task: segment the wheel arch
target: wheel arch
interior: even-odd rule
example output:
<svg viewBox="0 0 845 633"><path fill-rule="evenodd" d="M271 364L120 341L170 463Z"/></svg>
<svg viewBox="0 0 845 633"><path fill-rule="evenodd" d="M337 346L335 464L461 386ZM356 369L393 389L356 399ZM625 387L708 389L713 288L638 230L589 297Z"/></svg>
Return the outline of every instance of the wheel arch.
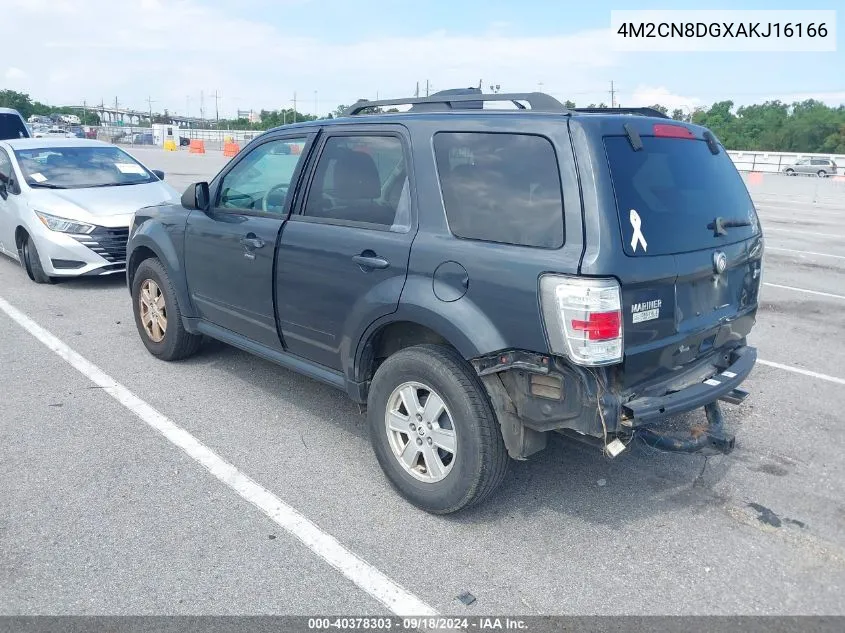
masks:
<svg viewBox="0 0 845 633"><path fill-rule="evenodd" d="M144 232L138 232L132 237L129 250L127 254L127 286L131 294L134 275L142 262L151 258L157 259L163 266L175 290L183 317L193 317L195 313L188 291L184 268L175 247L168 234L164 234L163 238Z"/></svg>
<svg viewBox="0 0 845 633"><path fill-rule="evenodd" d="M501 336L486 320L475 321L474 325L463 323L464 319L455 319L429 308L414 306L396 312L372 323L359 337L355 353L347 370L350 396L359 403L366 402L370 381L383 360L398 351L418 344L431 343L452 347L466 362L481 355L502 349L506 346Z"/></svg>

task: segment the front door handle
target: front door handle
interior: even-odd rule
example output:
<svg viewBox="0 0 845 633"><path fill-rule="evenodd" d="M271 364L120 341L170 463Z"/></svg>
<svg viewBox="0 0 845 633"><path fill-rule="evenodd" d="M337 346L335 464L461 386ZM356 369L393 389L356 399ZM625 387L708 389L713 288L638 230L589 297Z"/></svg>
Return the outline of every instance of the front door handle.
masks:
<svg viewBox="0 0 845 633"><path fill-rule="evenodd" d="M265 244L265 242L253 234L251 233L246 236L240 240L241 244L246 247L255 249L262 248Z"/></svg>
<svg viewBox="0 0 845 633"><path fill-rule="evenodd" d="M378 269L384 269L388 267L390 263L386 259L379 257L371 251L366 251L360 255L356 255L351 258L357 264L363 268Z"/></svg>

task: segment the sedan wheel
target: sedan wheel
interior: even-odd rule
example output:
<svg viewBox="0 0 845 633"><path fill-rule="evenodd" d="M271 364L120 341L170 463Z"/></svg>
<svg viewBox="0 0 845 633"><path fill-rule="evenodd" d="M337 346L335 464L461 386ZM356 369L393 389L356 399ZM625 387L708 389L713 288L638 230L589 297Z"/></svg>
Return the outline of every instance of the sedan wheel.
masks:
<svg viewBox="0 0 845 633"><path fill-rule="evenodd" d="M443 480L449 473L454 465L456 456L457 438L452 417L443 400L431 387L419 382L408 382L397 386L389 397L385 417L385 421L389 444L394 456L403 470L419 481L433 483Z"/></svg>
<svg viewBox="0 0 845 633"><path fill-rule="evenodd" d="M139 313L141 321L147 335L152 342L159 343L164 339L167 327L167 309L164 296L158 284L151 279L145 279L141 285L139 299Z"/></svg>

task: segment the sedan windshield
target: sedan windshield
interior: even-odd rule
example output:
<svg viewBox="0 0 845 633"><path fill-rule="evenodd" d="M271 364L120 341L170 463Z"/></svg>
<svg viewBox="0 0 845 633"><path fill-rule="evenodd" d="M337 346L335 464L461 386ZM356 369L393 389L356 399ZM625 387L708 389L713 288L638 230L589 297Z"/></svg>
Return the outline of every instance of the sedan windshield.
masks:
<svg viewBox="0 0 845 633"><path fill-rule="evenodd" d="M23 176L31 187L56 188L78 188L101 187L141 184L157 181L156 177L127 153L116 147L52 147L14 150Z"/></svg>

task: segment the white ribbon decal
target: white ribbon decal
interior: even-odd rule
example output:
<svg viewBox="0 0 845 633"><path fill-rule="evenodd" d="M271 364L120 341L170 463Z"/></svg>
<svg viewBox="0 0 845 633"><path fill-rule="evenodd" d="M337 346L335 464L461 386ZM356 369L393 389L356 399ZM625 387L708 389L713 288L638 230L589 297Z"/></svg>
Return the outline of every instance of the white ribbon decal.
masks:
<svg viewBox="0 0 845 633"><path fill-rule="evenodd" d="M632 209L630 211L630 220L633 230L633 234L631 244L632 249L636 252L637 248L637 243L640 243L645 251L647 250L647 243L641 230L641 219L636 210Z"/></svg>

